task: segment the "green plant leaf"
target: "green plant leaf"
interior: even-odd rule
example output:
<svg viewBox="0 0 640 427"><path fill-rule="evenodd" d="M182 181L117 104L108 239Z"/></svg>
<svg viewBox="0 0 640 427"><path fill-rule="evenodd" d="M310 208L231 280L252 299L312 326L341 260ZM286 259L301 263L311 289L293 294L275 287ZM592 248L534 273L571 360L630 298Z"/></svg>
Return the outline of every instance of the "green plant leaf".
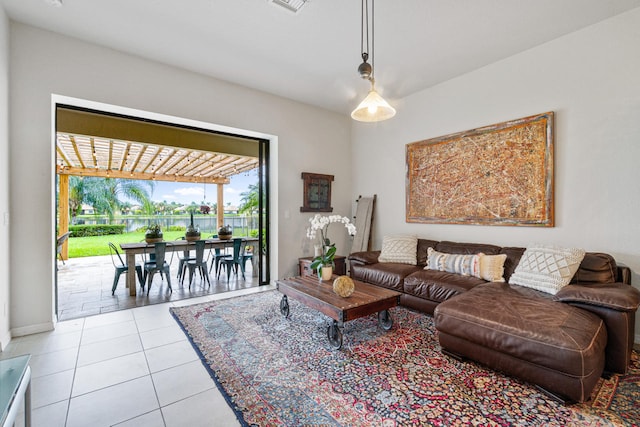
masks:
<svg viewBox="0 0 640 427"><path fill-rule="evenodd" d="M336 251L336 247L335 246L331 246L327 251L326 255L327 259L329 257L331 257L332 260L335 255Z"/></svg>

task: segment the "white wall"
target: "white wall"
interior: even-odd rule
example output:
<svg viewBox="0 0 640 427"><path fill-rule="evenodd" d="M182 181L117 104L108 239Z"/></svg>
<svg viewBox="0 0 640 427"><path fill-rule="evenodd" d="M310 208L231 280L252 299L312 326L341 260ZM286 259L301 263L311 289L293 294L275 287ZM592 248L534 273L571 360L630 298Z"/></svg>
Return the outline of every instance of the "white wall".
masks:
<svg viewBox="0 0 640 427"><path fill-rule="evenodd" d="M9 244L9 226L5 222L5 214L9 214L9 132L8 128L9 112L8 80L9 76L9 23L4 10L0 7L0 351L4 350L10 339L10 325L9 321L10 305Z"/></svg>
<svg viewBox="0 0 640 427"><path fill-rule="evenodd" d="M153 62L21 24L11 22L11 155L11 216L12 256L10 261L11 281L11 331L18 335L49 329L52 325L54 249L52 245L34 243L53 242L51 197L52 189L51 96L57 94L260 132L277 136L278 181L273 183L279 196L272 221L279 224L279 245L274 251L278 256L277 270L272 272L272 279L295 274L297 257L312 255L312 247L305 234L310 214L301 214L302 192L301 171L335 175L332 200L335 213L351 215L350 154L350 118L320 109ZM329 162L318 161L324 153L330 153ZM346 248L345 242L338 241L338 247Z"/></svg>
<svg viewBox="0 0 640 427"><path fill-rule="evenodd" d="M378 208L375 214L374 235L375 247L379 248L384 234L396 232L411 233L431 239L489 243L517 246L538 242L582 247L589 251L602 251L612 254L619 263L628 265L633 271L632 284L640 289L640 227L638 217L640 209L640 66L640 9L636 9L403 99L399 104L396 118L373 127L358 125L353 126L353 195L378 193ZM556 227L550 228L459 225L411 224L405 222L405 144L547 111L555 111L555 207ZM640 342L640 322L636 321L636 342Z"/></svg>

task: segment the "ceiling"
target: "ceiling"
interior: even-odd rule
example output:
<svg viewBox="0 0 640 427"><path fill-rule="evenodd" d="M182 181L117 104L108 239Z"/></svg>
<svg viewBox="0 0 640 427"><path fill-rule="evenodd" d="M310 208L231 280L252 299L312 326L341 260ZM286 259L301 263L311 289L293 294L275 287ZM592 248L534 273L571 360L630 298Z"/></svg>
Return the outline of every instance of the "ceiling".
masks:
<svg viewBox="0 0 640 427"><path fill-rule="evenodd" d="M366 94L369 88L356 71L360 61L360 0L309 0L297 14L265 0L63 0L63 7L53 7L45 0L0 0L11 19L94 43L280 96L342 113L349 113ZM639 0L378 0L375 4L375 61L376 87L391 104L406 96L639 6Z"/></svg>
<svg viewBox="0 0 640 427"><path fill-rule="evenodd" d="M70 175L184 182L228 184L231 176L252 170L259 166L259 142L254 139L217 133L199 129L172 125L164 123L106 114L58 105L56 109L56 161L58 173Z"/></svg>
<svg viewBox="0 0 640 427"><path fill-rule="evenodd" d="M57 165L57 173L79 176L93 176L117 178L184 182L222 184L229 184L229 177L258 168L258 158L237 156L227 154L182 148L69 134L58 133L56 141Z"/></svg>

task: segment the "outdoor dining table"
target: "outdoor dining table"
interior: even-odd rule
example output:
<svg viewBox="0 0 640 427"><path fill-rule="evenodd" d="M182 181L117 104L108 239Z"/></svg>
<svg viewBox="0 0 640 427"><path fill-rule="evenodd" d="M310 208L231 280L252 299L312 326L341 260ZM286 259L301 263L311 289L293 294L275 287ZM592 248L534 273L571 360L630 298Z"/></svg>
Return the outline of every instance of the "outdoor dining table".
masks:
<svg viewBox="0 0 640 427"><path fill-rule="evenodd" d="M135 255L150 253L154 250L154 243L139 242L134 243L121 243L120 246L126 256L126 262L128 266L135 266ZM182 251L195 249L195 242L184 240L176 240L174 241L166 241L166 251ZM205 248L218 248L233 247L233 240L222 240L218 238L204 239L206 242ZM136 273L135 268L128 268L126 278L126 285L129 289L130 296L136 296ZM258 254L258 237L248 237L243 239L247 242L247 246L253 247L253 254ZM257 277L258 273L258 265L257 256L251 258L252 264L252 273L253 277Z"/></svg>

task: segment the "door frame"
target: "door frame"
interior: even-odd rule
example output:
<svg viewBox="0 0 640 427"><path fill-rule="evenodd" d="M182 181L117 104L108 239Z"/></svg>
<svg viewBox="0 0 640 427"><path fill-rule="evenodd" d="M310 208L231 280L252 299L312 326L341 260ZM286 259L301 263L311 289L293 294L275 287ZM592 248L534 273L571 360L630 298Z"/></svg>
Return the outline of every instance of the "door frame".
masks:
<svg viewBox="0 0 640 427"><path fill-rule="evenodd" d="M51 200L52 213L51 218L51 229L55 230L57 213L56 190L57 175L56 170L56 110L58 106L64 106L100 112L109 115L113 115L151 121L174 126L199 129L212 132L254 139L258 140L260 145L259 188L260 201L259 228L265 230L266 257L263 265L263 258L259 257L260 263L259 285L268 285L271 281L271 277L277 277L278 256L276 250L278 243L277 221L272 222L270 218L278 218L277 211L278 201L277 186L269 184L277 181L278 174L277 169L278 137L274 135L176 116L157 113L61 95L52 94L51 103L52 118L51 149L52 159L50 172L52 177ZM57 290L57 261L54 260L52 271L52 312L56 320L58 299ZM56 249L52 246L52 256L56 256Z"/></svg>

